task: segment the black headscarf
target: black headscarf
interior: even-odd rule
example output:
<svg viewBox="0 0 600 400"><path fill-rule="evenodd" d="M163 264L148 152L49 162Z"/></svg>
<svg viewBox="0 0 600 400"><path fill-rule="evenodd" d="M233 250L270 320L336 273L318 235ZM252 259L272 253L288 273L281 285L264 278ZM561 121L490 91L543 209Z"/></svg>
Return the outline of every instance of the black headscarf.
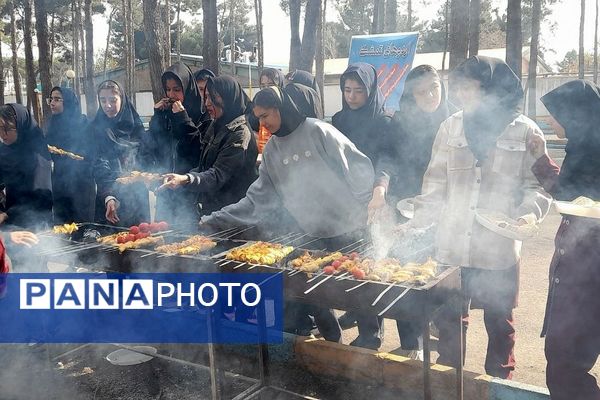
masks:
<svg viewBox="0 0 600 400"><path fill-rule="evenodd" d="M274 85L279 87L283 89L285 85L285 77L282 71L279 70L274 68L264 68L261 72L260 77L265 76L272 80Z"/></svg>
<svg viewBox="0 0 600 400"><path fill-rule="evenodd" d="M36 121L27 108L20 104L16 103L11 103L6 106L10 106L14 111L16 123L16 127L18 136L16 142L9 146L1 145L17 151L35 152L49 160L50 156L42 130L38 126Z"/></svg>
<svg viewBox="0 0 600 400"><path fill-rule="evenodd" d="M121 97L121 108L117 115L113 118L108 117L100 105L92 124L93 128L96 133L99 146L99 151L106 152L104 155L110 158L115 157L119 157L128 151L137 147L141 138L135 136L143 130L143 123L133 104L118 83L112 80L108 80L101 83L110 82L118 87ZM97 93L99 98L100 91Z"/></svg>
<svg viewBox="0 0 600 400"><path fill-rule="evenodd" d="M70 88L57 87L52 88L51 93L57 91L61 93L63 100L63 112L59 114L52 114L48 123L46 136L49 144L74 152L77 154L83 155L88 152L90 144L86 132L81 131L84 127L86 119L82 114L79 99Z"/></svg>
<svg viewBox="0 0 600 400"><path fill-rule="evenodd" d="M600 88L591 82L583 80L575 80L564 84L544 95L541 100L549 112L564 129L568 140L565 150L566 154L559 176L559 191L554 195L560 200L570 201L580 196L584 196L600 201Z"/></svg>
<svg viewBox="0 0 600 400"><path fill-rule="evenodd" d="M224 75L214 78L208 78L207 83L206 90L210 93L212 100L215 101L215 93L219 95L222 100L222 104L215 104L223 108L223 115L215 121L217 127L224 126L240 116L245 114L247 109L251 102L248 96L244 91L240 84L233 78L229 76Z"/></svg>
<svg viewBox="0 0 600 400"><path fill-rule="evenodd" d="M313 89L303 85L292 83L290 83L283 89L304 116L311 118L323 119L323 113L320 100L317 94Z"/></svg>
<svg viewBox="0 0 600 400"><path fill-rule="evenodd" d="M523 92L520 79L503 60L489 57L474 56L461 63L452 74L452 78L460 83L460 79L472 79L480 82L481 86L482 97L477 109L463 113L463 125L466 138L470 148L477 160L482 161L486 159L490 151L495 145L497 139L511 122L520 115L520 104L523 98Z"/></svg>
<svg viewBox="0 0 600 400"><path fill-rule="evenodd" d="M281 119L280 129L276 132L272 132L273 135L281 137L288 135L297 129L299 125L303 123L306 118L295 103L285 91L276 86L270 86L263 89L256 94L254 98L254 105L266 108L277 108L279 111Z"/></svg>
<svg viewBox="0 0 600 400"><path fill-rule="evenodd" d="M399 104L399 109L394 115L394 119L399 125L402 131L413 139L427 144L431 147L440 125L449 115L449 111L446 90L437 71L432 67L428 65L421 65L411 70L406 79L404 89ZM414 88L425 78L438 79L441 85L441 102L439 106L435 111L431 113L424 111L417 105L413 92Z"/></svg>
<svg viewBox="0 0 600 400"><path fill-rule="evenodd" d="M190 118L197 124L201 118L203 113L202 106L202 98L193 74L189 67L185 64L181 62L177 62L172 65L163 73L161 77L163 88L166 92L166 83L167 79L176 79L182 86L184 93L183 105Z"/></svg>
<svg viewBox="0 0 600 400"><path fill-rule="evenodd" d="M322 98L321 91L316 79L311 73L306 71L300 70L296 70L288 74L287 78L290 83L294 83L303 85L312 88L316 93L320 102Z"/></svg>
<svg viewBox="0 0 600 400"><path fill-rule="evenodd" d="M206 80L210 77L214 77L216 76L214 72L209 69L200 69L194 73L194 78L196 81L201 80Z"/></svg>
<svg viewBox="0 0 600 400"><path fill-rule="evenodd" d="M345 135L362 150L364 142L370 140L374 126L374 120L385 115L385 111L384 104L385 100L383 94L378 86L376 70L371 64L358 62L350 65L340 78L340 88L343 95L345 82L348 79L352 79L361 83L365 86L368 97L364 106L356 110L352 110L342 94L342 110L335 114L332 119L333 125Z"/></svg>

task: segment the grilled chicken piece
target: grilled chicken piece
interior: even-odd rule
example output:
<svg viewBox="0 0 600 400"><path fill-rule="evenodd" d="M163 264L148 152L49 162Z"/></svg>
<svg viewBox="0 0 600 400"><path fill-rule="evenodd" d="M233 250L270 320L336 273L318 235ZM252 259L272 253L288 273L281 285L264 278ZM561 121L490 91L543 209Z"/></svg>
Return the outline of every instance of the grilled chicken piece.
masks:
<svg viewBox="0 0 600 400"><path fill-rule="evenodd" d="M341 252L336 252L329 255L311 260L312 261L305 262L300 265L296 268L304 272L315 272L324 266L329 264L343 256Z"/></svg>
<svg viewBox="0 0 600 400"><path fill-rule="evenodd" d="M49 152L52 154L64 156L68 157L75 160L84 160L84 157L81 156L76 154L62 149L54 146L48 145L47 147Z"/></svg>
<svg viewBox="0 0 600 400"><path fill-rule="evenodd" d="M117 178L116 182L127 185L128 184L132 184L138 182L149 184L162 181L162 177L160 174L144 172L136 171L132 171L129 175Z"/></svg>
<svg viewBox="0 0 600 400"><path fill-rule="evenodd" d="M156 247L154 251L161 252L170 254L191 255L198 254L202 252L206 251L216 246L216 242L211 239L204 236L199 235L195 235L181 242L164 245Z"/></svg>
<svg viewBox="0 0 600 400"><path fill-rule="evenodd" d="M280 261L294 250L294 248L290 246L284 246L280 244L263 242L257 242L247 246L231 250L226 256L227 259L256 264L271 265Z"/></svg>
<svg viewBox="0 0 600 400"><path fill-rule="evenodd" d="M53 227L53 233L58 234L70 234L76 231L78 231L78 226L74 223L70 223L72 224L68 224L58 225Z"/></svg>

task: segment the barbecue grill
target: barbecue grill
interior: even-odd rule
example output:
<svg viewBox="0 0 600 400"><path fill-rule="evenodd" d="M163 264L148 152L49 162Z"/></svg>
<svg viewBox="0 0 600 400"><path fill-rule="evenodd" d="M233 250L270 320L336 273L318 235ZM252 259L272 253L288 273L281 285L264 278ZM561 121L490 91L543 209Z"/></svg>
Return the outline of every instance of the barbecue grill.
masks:
<svg viewBox="0 0 600 400"><path fill-rule="evenodd" d="M253 242L240 239L243 235L251 235L253 228L229 229L209 236L217 242L217 246L199 255L179 255L167 254L145 249L130 249L120 253L116 247L95 242L96 236L116 233L125 229L98 224L84 224L69 238L61 238L54 235L43 235L43 241L39 255L50 261L72 257L76 264L83 265L89 270L120 272L222 272L282 274L284 284L284 296L290 300L343 310L357 310L388 318L414 321L422 327L424 352L424 399L431 399L429 324L435 314L443 305L454 304L456 309L456 326L462 335L460 316L460 271L458 267L439 264L436 276L422 286L353 279L352 274L326 275L322 272L312 273L301 272L287 267L287 262L303 251L340 251L345 253L356 252L363 256L372 255L373 247L369 240L360 239L340 249L328 249L318 248L323 244L320 240L301 233L290 233L271 239L269 242L292 246L297 250L279 262L272 265L252 264L224 258L229 251L240 246L247 246ZM259 355L261 378L257 385L235 398L245 398L269 387L268 370L268 347L260 344ZM179 242L190 236L180 231L173 230L161 233L167 243ZM462 365L457 370L457 398L462 400ZM213 383L218 386L219 373L213 371L214 347L209 345ZM264 322L264 309L258 307L259 328ZM219 390L213 390L214 397L219 397Z"/></svg>

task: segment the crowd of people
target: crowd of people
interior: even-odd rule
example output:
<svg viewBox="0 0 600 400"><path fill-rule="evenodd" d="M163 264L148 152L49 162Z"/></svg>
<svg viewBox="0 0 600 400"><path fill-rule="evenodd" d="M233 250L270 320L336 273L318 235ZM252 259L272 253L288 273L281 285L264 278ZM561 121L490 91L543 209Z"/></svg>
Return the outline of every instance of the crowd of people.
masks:
<svg viewBox="0 0 600 400"><path fill-rule="evenodd" d="M388 223L395 240L400 241L414 229L434 231L434 256L440 263L461 266L463 329L466 337L469 309L482 309L489 340L484 369L492 376L510 379L515 368L513 308L517 306L522 243L487 229L476 222L476 211L483 208L504 214L524 225L540 225L554 197L568 202L582 195L600 201L600 133L600 88L584 80L570 81L542 97L557 135L569 138L562 170L549 158L541 129L521 112L523 93L521 81L504 61L475 55L451 72L452 104L440 75L432 66L420 65L409 72L397 112L390 115L373 66L363 63L350 64L340 78L342 109L333 116L331 124L324 121L321 92L313 75L303 70L285 75L277 69L265 68L260 75L261 90L251 100L233 76L217 76L207 69L194 72L178 61L161 75L165 97L157 102L147 131L131 100L117 82L108 79L97 87L99 107L92 121L83 116L77 95L68 88L54 87L48 100L52 114L43 131L26 108L19 104L0 105L0 182L3 186L0 219L0 273L7 273L11 265L5 251L13 246L34 246L38 240L34 233L55 224L91 221L122 226L135 225L150 219L149 191L156 192L156 218L190 230L218 231L234 227L254 226L264 233L299 231L322 241L326 248L340 247L368 234L370 225ZM600 303L597 299L600 225L596 220L563 215L550 272L550 288L543 332L546 336L547 382L553 399L600 399L600 390L590 372L600 352ZM302 335L311 331L314 322L325 339L340 342L342 329L356 325L360 335L351 345L379 349L384 334L382 318L364 312L348 312L338 320L332 310L291 304L286 306L286 329ZM434 321L439 331L439 363L453 366L465 361L454 325L455 316L450 308L442 310ZM142 183L124 186L114 180L133 170L160 173L165 181L151 188ZM396 321L402 349L410 353L420 350L419 329L409 322ZM396 202L413 198L415 216L409 220L396 211ZM47 144L84 156L81 161L49 153Z"/></svg>

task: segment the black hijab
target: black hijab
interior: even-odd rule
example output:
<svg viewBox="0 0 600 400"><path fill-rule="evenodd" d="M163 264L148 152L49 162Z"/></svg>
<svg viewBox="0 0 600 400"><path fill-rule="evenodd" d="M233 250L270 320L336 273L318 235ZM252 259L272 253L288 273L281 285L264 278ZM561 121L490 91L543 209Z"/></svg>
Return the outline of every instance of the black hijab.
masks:
<svg viewBox="0 0 600 400"><path fill-rule="evenodd" d="M290 83L294 83L303 85L312 88L316 93L320 102L322 98L321 91L315 77L309 72L301 70L296 70L288 74L287 78Z"/></svg>
<svg viewBox="0 0 600 400"><path fill-rule="evenodd" d="M520 115L520 104L523 98L523 92L520 79L504 61L495 58L479 56L474 56L461 63L452 74L452 78L460 83L460 79L472 79L480 82L482 95L481 101L475 110L463 113L463 125L466 138L470 148L477 160L482 161L486 159L490 151L495 145L497 139L511 122Z"/></svg>
<svg viewBox="0 0 600 400"><path fill-rule="evenodd" d="M201 80L206 80L210 77L216 77L215 73L209 69L200 69L194 73L194 78L196 81Z"/></svg>
<svg viewBox="0 0 600 400"><path fill-rule="evenodd" d="M127 150L136 149L141 138L137 137L138 133L143 132L143 123L133 104L118 83L112 80L108 80L101 83L99 87L102 87L104 83L109 83L117 87L121 97L121 107L117 115L113 118L108 117L100 105L92 124L93 128L97 134L98 143L100 147L98 150L105 153L107 157L121 157ZM98 98L100 94L100 90L98 90Z"/></svg>
<svg viewBox="0 0 600 400"><path fill-rule="evenodd" d="M403 135L412 141L425 144L430 150L440 125L449 115L449 111L446 90L437 71L432 66L426 65L420 65L411 70L406 79L404 89L399 104L399 109L394 115L394 120L398 124ZM414 89L422 80L427 78L434 80L439 79L441 87L441 102L437 109L431 113L424 111L417 105L413 92Z"/></svg>
<svg viewBox="0 0 600 400"><path fill-rule="evenodd" d="M202 105L202 99L194 75L188 66L181 62L177 62L172 65L163 73L161 78L163 89L166 93L166 83L167 79L174 79L179 82L184 92L184 96L183 105L187 113L194 123L197 124L200 120L203 114Z"/></svg>
<svg viewBox="0 0 600 400"><path fill-rule="evenodd" d="M265 76L272 80L274 85L279 87L283 89L285 85L285 77L282 71L279 70L274 68L264 68L261 72L260 77Z"/></svg>
<svg viewBox="0 0 600 400"><path fill-rule="evenodd" d="M580 196L584 196L600 201L600 88L591 82L583 80L574 80L564 84L544 95L541 100L549 112L564 129L568 140L565 150L566 154L559 176L559 189L555 196L559 200L570 201Z"/></svg>
<svg viewBox="0 0 600 400"><path fill-rule="evenodd" d="M285 91L276 86L270 86L259 91L254 98L254 105L265 108L277 108L279 111L281 119L280 129L276 132L272 132L273 135L281 137L286 136L290 134L297 129L299 125L305 121L306 117L300 110L299 108Z"/></svg>
<svg viewBox="0 0 600 400"><path fill-rule="evenodd" d="M217 105L223 109L223 115L215 121L215 132L219 128L230 123L232 121L245 113L250 103L250 99L241 86L235 79L225 75L214 78L208 78L206 89L214 102L216 93L222 98L222 104L214 103Z"/></svg>
<svg viewBox="0 0 600 400"><path fill-rule="evenodd" d="M384 105L385 99L378 85L376 69L371 65L366 63L358 62L350 65L340 78L340 89L342 92L342 110L335 114L332 119L333 125L345 135L363 151L364 145L369 141L374 129L374 124L376 119L385 115L385 110ZM345 82L348 79L352 79L361 83L365 86L368 97L364 106L356 110L352 110L347 103L343 95Z"/></svg>
<svg viewBox="0 0 600 400"><path fill-rule="evenodd" d="M301 84L289 83L283 90L291 99L301 113L308 118L312 118L323 119L323 113L320 100L317 94L313 89Z"/></svg>
<svg viewBox="0 0 600 400"><path fill-rule="evenodd" d="M86 134L80 130L84 129L86 117L82 115L79 99L70 88L57 87L52 88L51 93L57 91L61 93L63 100L63 112L59 114L52 114L47 125L47 132L46 136L49 143L63 149L72 151L78 154L86 153L85 149L90 145Z"/></svg>

